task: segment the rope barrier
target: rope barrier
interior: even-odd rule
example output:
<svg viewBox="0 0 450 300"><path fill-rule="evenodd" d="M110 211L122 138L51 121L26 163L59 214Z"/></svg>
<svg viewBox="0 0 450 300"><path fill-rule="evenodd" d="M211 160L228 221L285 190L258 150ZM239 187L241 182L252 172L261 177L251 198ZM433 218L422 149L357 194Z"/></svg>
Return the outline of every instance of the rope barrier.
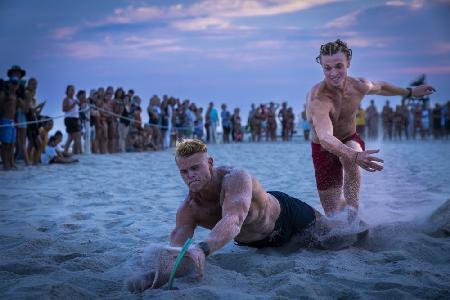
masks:
<svg viewBox="0 0 450 300"><path fill-rule="evenodd" d="M125 117L121 115L116 114L107 110L91 105L91 107L92 107L97 110L102 111L108 114L116 117L119 118L130 121L131 122L136 122L136 120L134 119ZM178 126L176 127L172 127L172 129L181 130L191 129L194 127L188 126ZM166 126L155 124L146 123L149 125L153 127L157 127L167 129L171 128L168 126Z"/></svg>
<svg viewBox="0 0 450 300"><path fill-rule="evenodd" d="M59 115L59 116L43 118L38 120L32 121L23 122L19 122L17 123L13 122L10 124L4 124L0 125L0 128L5 127L9 127L20 126L24 125L35 124L48 121L51 120L59 119L60 118L65 117L65 113L64 115ZM89 110L89 109L86 108L79 111L80 112L85 112Z"/></svg>
<svg viewBox="0 0 450 300"><path fill-rule="evenodd" d="M64 115L55 116L33 121L21 122L17 123L13 122L10 124L4 124L0 125L0 128L5 127L10 127L26 125L39 123L44 122L49 120L53 120L65 117L65 113ZM100 108L93 105L89 105L85 108L78 111L81 112L86 112L92 110L96 110L101 111L115 117L129 121L134 123L137 121L133 118L130 118L119 115L112 112L111 111ZM172 129L178 130L182 130L193 129L193 126L178 126L176 127L172 127ZM148 123L150 126L154 127L158 127L164 129L168 129L171 127L156 124L152 124Z"/></svg>

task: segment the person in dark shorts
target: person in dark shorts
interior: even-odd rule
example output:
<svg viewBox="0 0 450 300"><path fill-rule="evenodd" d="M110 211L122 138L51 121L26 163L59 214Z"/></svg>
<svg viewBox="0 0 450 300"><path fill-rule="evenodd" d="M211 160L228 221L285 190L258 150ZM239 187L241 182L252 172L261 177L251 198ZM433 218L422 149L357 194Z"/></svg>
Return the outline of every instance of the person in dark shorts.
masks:
<svg viewBox="0 0 450 300"><path fill-rule="evenodd" d="M79 115L79 103L75 98L74 100L75 89L73 85L68 85L66 91L66 96L63 101L63 111L65 115L64 123L66 127L66 132L68 133L68 137L64 148L64 152L68 154L72 140L74 143L73 150L73 154L81 154L81 125Z"/></svg>
<svg viewBox="0 0 450 300"><path fill-rule="evenodd" d="M296 198L294 198L280 191L267 191L267 193L272 195L278 200L280 207L280 215L276 221L272 233L263 239L248 243L235 241L235 244L239 246L245 246L257 248L272 247L282 246L288 242L294 234L301 233L307 229L311 228L315 224L317 216L320 216L320 213L306 203Z"/></svg>
<svg viewBox="0 0 450 300"><path fill-rule="evenodd" d="M321 45L316 61L322 68L324 75L324 79L312 87L307 96L306 107L307 118L312 126L311 137L312 157L315 169L317 187L322 206L327 216L332 216L346 211L349 223L357 219L360 201L360 191L361 179L360 168L370 172L382 171L384 160L376 156L379 150L366 150L361 139L356 133L356 113L361 102L366 95L373 95L413 97L421 97L432 94L435 90L431 85L423 85L412 88L402 88L382 81L376 82L363 78L352 77L347 74L352 58L352 51L344 41L338 40Z"/></svg>

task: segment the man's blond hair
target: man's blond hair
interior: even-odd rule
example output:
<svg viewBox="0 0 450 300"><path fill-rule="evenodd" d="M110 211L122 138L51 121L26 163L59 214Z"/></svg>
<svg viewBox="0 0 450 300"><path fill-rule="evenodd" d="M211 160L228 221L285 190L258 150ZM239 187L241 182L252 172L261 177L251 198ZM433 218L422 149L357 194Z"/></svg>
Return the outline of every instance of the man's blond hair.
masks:
<svg viewBox="0 0 450 300"><path fill-rule="evenodd" d="M201 140L195 139L181 139L176 142L175 156L178 157L187 157L197 153L206 153L207 151L207 146Z"/></svg>

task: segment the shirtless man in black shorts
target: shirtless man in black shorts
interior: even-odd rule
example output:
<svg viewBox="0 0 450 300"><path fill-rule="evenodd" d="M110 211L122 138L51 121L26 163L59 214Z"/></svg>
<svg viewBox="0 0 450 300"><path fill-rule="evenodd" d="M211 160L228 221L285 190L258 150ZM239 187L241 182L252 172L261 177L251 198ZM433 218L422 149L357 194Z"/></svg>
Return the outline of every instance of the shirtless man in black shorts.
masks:
<svg viewBox="0 0 450 300"><path fill-rule="evenodd" d="M190 248L185 255L192 259L199 274L202 276L206 257L233 240L237 245L258 248L283 246L296 234L301 237L301 244L313 245L319 235L327 232L328 222L320 213L307 204L280 191L266 191L258 180L246 170L229 167L214 167L213 158L209 156L206 145L202 141L194 139L185 139L177 143L175 158L181 177L190 190L187 197L181 204L176 214L176 225L170 236L170 246L175 247L183 246L187 239L193 237L195 230L198 226L212 230L208 237ZM156 278L150 272L131 281L128 286L131 291L142 291L150 287L155 288L163 285L168 281Z"/></svg>

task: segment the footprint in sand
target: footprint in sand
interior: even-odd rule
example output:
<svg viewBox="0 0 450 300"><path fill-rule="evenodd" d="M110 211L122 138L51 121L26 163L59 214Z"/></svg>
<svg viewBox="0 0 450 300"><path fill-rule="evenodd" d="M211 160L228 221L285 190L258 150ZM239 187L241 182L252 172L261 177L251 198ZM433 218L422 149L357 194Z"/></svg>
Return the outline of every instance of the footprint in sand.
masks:
<svg viewBox="0 0 450 300"><path fill-rule="evenodd" d="M75 213L70 215L70 217L76 220L80 220L79 221L83 220L87 220L91 219L94 215L93 213L87 213L77 212Z"/></svg>
<svg viewBox="0 0 450 300"><path fill-rule="evenodd" d="M69 230L76 230L81 228L81 225L75 224L63 224L62 227Z"/></svg>

